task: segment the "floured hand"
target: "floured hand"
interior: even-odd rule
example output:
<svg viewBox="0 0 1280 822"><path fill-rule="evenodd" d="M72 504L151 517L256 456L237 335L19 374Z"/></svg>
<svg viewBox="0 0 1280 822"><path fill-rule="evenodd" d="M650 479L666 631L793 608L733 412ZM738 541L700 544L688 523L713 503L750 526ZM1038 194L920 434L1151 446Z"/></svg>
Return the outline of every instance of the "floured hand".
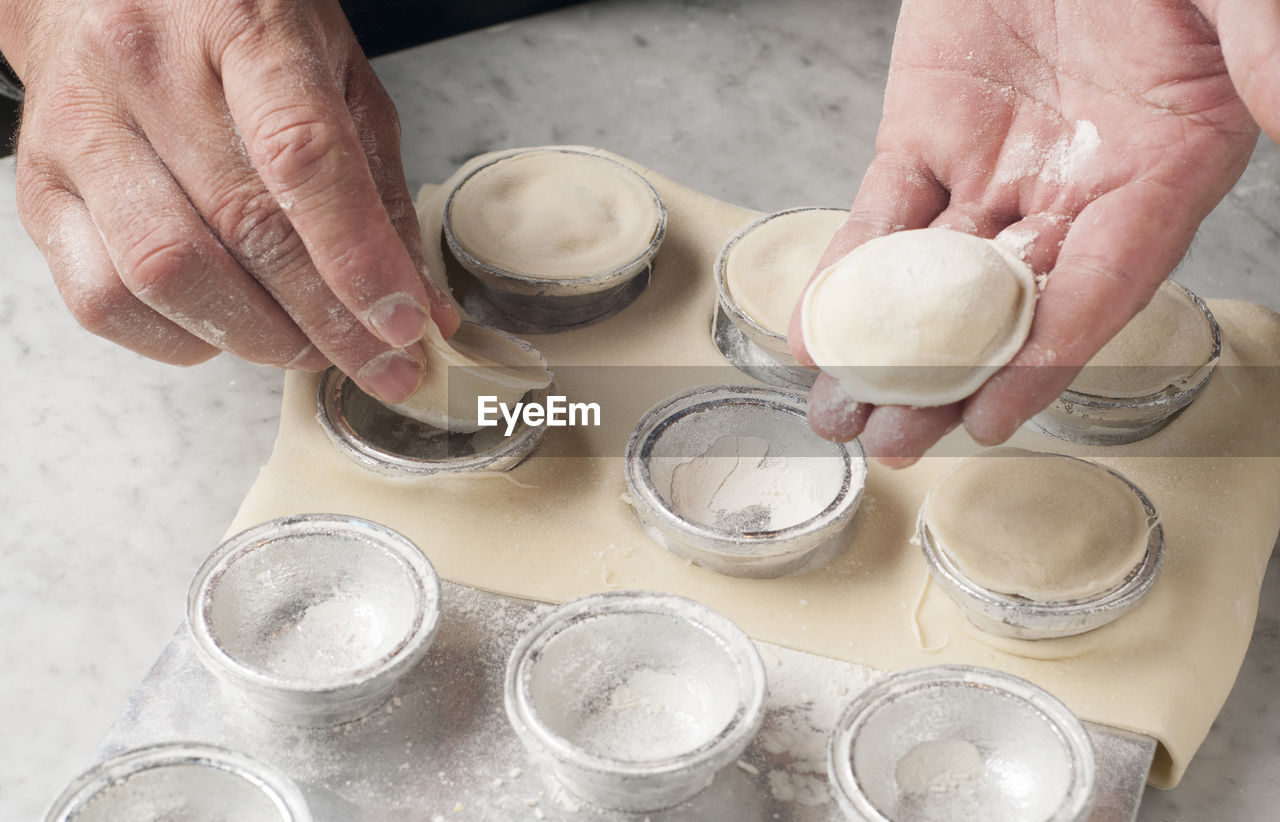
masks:
<svg viewBox="0 0 1280 822"><path fill-rule="evenodd" d="M0 3L0 47L25 83L26 97L17 154L19 215L51 266L59 291L79 322L93 332L157 360L190 365L225 350L255 362L315 370L333 361L371 393L393 402L410 395L421 379L421 353L409 345L422 337L429 315L448 336L458 323L450 304L423 282L417 217L402 174L396 111L361 52L336 1L128 0L6 0Z"/></svg>
<svg viewBox="0 0 1280 822"><path fill-rule="evenodd" d="M942 226L1004 240L1047 278L1028 339L1016 358L962 403L934 408L858 407L823 375L811 393L810 424L822 435L841 440L860 435L867 452L894 466L909 465L959 422L982 444L1000 443L1062 391L1085 363L1142 307L1183 256L1198 225L1243 173L1261 125L1280 137L1280 7L1232 0L1129 5L1124 12L1087 0L906 0L898 24L876 152L850 213L819 264L819 271L868 239L902 229ZM810 364L796 315L792 321L791 346L799 361Z"/></svg>

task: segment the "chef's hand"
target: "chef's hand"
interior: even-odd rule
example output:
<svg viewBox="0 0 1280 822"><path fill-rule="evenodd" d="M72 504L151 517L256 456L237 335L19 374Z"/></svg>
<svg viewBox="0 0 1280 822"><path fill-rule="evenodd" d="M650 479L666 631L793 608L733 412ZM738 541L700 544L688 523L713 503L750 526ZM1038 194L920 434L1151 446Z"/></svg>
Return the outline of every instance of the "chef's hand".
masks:
<svg viewBox="0 0 1280 822"><path fill-rule="evenodd" d="M82 326L148 357L180 365L204 361L222 349L252 361L313 370L333 361L367 390L393 402L407 397L421 380L418 355L402 349L421 337L429 314L448 336L458 324L453 308L424 282L417 221L401 168L397 113L356 42L336 0L0 0L0 47L25 84L26 96L16 157L19 216L48 261L61 295Z"/></svg>
<svg viewBox="0 0 1280 822"><path fill-rule="evenodd" d="M869 239L898 230L938 225L992 238L1004 230L1014 245L1026 244L1026 259L1037 273L1049 273L1028 339L1016 358L961 404L921 409L853 404L830 377L822 374L811 393L810 422L816 432L836 440L860 436L867 451L891 466L909 465L959 422L979 444L999 444L1064 389L1083 365L1142 307L1183 256L1200 222L1240 177L1257 137L1255 119L1274 137L1280 137L1280 5L1236 0L1126 4L1121 12L1112 4L1080 0L905 0L898 23L877 147L846 224L837 232L818 270ZM811 364L794 315L790 337L793 354Z"/></svg>

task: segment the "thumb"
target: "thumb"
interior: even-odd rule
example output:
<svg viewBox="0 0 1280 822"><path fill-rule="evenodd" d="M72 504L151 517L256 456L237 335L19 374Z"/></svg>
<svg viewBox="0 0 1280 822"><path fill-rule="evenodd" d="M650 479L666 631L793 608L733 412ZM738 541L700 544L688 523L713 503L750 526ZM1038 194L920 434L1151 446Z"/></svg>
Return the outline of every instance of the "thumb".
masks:
<svg viewBox="0 0 1280 822"><path fill-rule="evenodd" d="M1228 72L1238 94L1259 126L1274 140L1280 141L1280 3L1245 0L1222 0L1217 6L1215 23Z"/></svg>

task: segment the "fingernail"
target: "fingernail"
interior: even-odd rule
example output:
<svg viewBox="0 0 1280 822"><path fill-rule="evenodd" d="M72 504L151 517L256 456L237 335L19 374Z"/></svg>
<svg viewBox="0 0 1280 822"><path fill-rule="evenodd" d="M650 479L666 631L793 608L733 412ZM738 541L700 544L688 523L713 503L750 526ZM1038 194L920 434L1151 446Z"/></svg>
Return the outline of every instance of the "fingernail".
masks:
<svg viewBox="0 0 1280 822"><path fill-rule="evenodd" d="M357 381L368 388L382 401L395 404L404 401L418 389L422 376L422 364L403 350L391 350L378 355L364 365L356 375Z"/></svg>
<svg viewBox="0 0 1280 822"><path fill-rule="evenodd" d="M421 339L425 331L428 315L426 310L406 294L398 293L381 298L365 314L366 323L374 330L383 341L397 348L407 346Z"/></svg>

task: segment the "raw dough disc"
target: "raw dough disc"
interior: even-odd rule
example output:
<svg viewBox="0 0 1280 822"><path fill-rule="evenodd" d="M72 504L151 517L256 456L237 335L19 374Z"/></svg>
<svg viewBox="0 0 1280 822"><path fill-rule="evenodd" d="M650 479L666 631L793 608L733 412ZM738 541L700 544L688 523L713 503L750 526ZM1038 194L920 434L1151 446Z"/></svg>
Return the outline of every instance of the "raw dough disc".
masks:
<svg viewBox="0 0 1280 822"><path fill-rule="evenodd" d="M1183 287L1167 281L1159 288L1148 305L1140 312L1094 357L1069 386L1070 390L1090 395L1114 398L1136 398L1156 394L1170 387L1181 388L1193 379L1213 357L1213 331L1208 318Z"/></svg>
<svg viewBox="0 0 1280 822"><path fill-rule="evenodd" d="M1070 457L1011 448L998 448L965 460L931 486L923 507L924 522L938 545L972 581L989 590L1045 602L1064 601L1105 592L1120 584L1145 555L1150 524L1141 501L1123 480L1099 465Z"/></svg>
<svg viewBox="0 0 1280 822"><path fill-rule="evenodd" d="M497 402L515 405L529 390L546 387L552 381L546 363L538 353L501 331L468 322L461 325L450 340L445 341L434 323L428 323L428 331L421 344L425 357L424 378L417 391L402 403L386 405L399 413L441 429L460 432L478 431L478 397L494 396Z"/></svg>
<svg viewBox="0 0 1280 822"><path fill-rule="evenodd" d="M661 224L662 212L653 190L637 173L607 158L574 151L540 150L514 154L481 168L459 185L452 197L448 218L453 237L473 257L504 272L535 278L556 280L594 277L628 266L647 253Z"/></svg>
<svg viewBox="0 0 1280 822"><path fill-rule="evenodd" d="M729 296L742 313L764 329L782 337L787 335L792 314L834 233L849 215L846 210L811 208L775 214L751 226L730 246L724 261L724 282Z"/></svg>
<svg viewBox="0 0 1280 822"><path fill-rule="evenodd" d="M932 228L893 233L865 243L817 275L802 300L802 327L806 348L818 366L837 378L854 399L869 403L920 406L944 405L964 399L1017 353L1029 331L1037 293L1033 271L1010 250L999 243L948 229Z"/></svg>

